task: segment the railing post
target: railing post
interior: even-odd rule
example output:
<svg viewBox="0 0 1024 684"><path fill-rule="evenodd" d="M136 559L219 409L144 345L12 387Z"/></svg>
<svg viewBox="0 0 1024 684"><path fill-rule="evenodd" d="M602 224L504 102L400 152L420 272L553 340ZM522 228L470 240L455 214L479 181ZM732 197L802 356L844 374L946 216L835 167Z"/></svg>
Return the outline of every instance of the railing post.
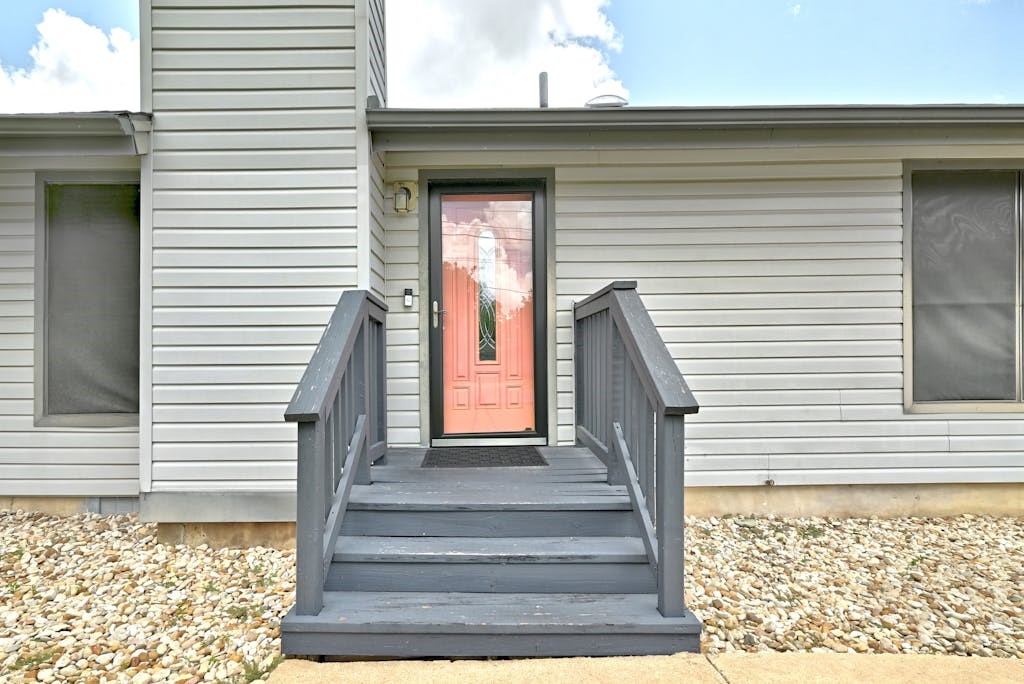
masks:
<svg viewBox="0 0 1024 684"><path fill-rule="evenodd" d="M658 608L663 617L679 617L685 615L684 592L684 499L684 415L667 415L660 411L657 417L656 454L656 518L655 525L658 543Z"/></svg>
<svg viewBox="0 0 1024 684"><path fill-rule="evenodd" d="M296 613L302 615L317 615L323 607L324 574L323 569L323 542L325 523L324 509L327 503L322 480L326 461L326 442L323 421L298 422L296 549Z"/></svg>

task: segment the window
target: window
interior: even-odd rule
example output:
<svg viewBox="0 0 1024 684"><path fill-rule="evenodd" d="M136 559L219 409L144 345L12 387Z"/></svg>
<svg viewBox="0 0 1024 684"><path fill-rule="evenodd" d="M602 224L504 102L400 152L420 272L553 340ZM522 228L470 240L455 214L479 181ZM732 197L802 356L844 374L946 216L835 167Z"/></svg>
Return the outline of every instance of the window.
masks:
<svg viewBox="0 0 1024 684"><path fill-rule="evenodd" d="M116 176L84 179L53 177L39 178L37 190L36 349L36 413L38 425L112 426L136 423L139 401L139 187L136 179L128 182Z"/></svg>
<svg viewBox="0 0 1024 684"><path fill-rule="evenodd" d="M956 170L916 170L911 173L910 211L911 325L911 389L907 404L926 410L956 410L960 408L991 410L1015 410L1024 408L1021 383L1022 345L1021 318L1021 201L1022 173L1017 169L993 170L960 169Z"/></svg>

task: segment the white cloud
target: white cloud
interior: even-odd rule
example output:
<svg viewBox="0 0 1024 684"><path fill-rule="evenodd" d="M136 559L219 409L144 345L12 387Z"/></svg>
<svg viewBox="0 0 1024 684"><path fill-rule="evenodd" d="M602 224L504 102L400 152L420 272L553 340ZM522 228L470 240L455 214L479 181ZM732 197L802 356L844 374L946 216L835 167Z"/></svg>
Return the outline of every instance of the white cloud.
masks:
<svg viewBox="0 0 1024 684"><path fill-rule="evenodd" d="M38 25L39 39L31 50L32 66L23 70L7 69L0 63L0 111L8 113L32 113L110 110L138 110L140 101L139 68L139 42L123 29L115 28L107 35L104 31L58 9L48 9Z"/></svg>
<svg viewBox="0 0 1024 684"><path fill-rule="evenodd" d="M789 8L789 13L794 17L798 16L802 9L800 4L792 4Z"/></svg>
<svg viewBox="0 0 1024 684"><path fill-rule="evenodd" d="M549 75L550 106L578 107L596 95L611 93L627 96L629 92L611 69L606 55L621 48L621 38L603 10L609 0L437 0L387 0L388 107L536 107L538 103L538 74L545 70Z"/></svg>

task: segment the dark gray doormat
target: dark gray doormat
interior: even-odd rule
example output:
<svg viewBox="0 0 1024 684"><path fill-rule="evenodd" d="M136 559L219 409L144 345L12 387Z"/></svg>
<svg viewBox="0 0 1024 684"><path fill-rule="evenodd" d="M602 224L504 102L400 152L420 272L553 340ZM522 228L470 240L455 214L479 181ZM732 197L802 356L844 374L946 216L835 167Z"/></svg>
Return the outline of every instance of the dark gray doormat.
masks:
<svg viewBox="0 0 1024 684"><path fill-rule="evenodd" d="M483 467L515 467L548 466L547 462L534 446L500 446L498 447L445 447L428 449L420 467L428 468Z"/></svg>

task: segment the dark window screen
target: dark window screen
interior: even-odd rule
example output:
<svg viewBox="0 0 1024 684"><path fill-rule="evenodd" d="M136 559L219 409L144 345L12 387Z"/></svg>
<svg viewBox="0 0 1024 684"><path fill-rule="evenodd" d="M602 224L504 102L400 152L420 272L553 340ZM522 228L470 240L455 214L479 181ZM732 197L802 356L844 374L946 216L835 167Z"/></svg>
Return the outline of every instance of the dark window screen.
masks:
<svg viewBox="0 0 1024 684"><path fill-rule="evenodd" d="M913 174L913 239L912 250L914 401L936 401L1016 400L1016 308L1017 232L1015 208L1018 173L1014 171L934 171Z"/></svg>
<svg viewBox="0 0 1024 684"><path fill-rule="evenodd" d="M49 184L47 188L46 267L46 413L50 415L71 414L138 413L139 396L139 187L134 184Z"/></svg>

